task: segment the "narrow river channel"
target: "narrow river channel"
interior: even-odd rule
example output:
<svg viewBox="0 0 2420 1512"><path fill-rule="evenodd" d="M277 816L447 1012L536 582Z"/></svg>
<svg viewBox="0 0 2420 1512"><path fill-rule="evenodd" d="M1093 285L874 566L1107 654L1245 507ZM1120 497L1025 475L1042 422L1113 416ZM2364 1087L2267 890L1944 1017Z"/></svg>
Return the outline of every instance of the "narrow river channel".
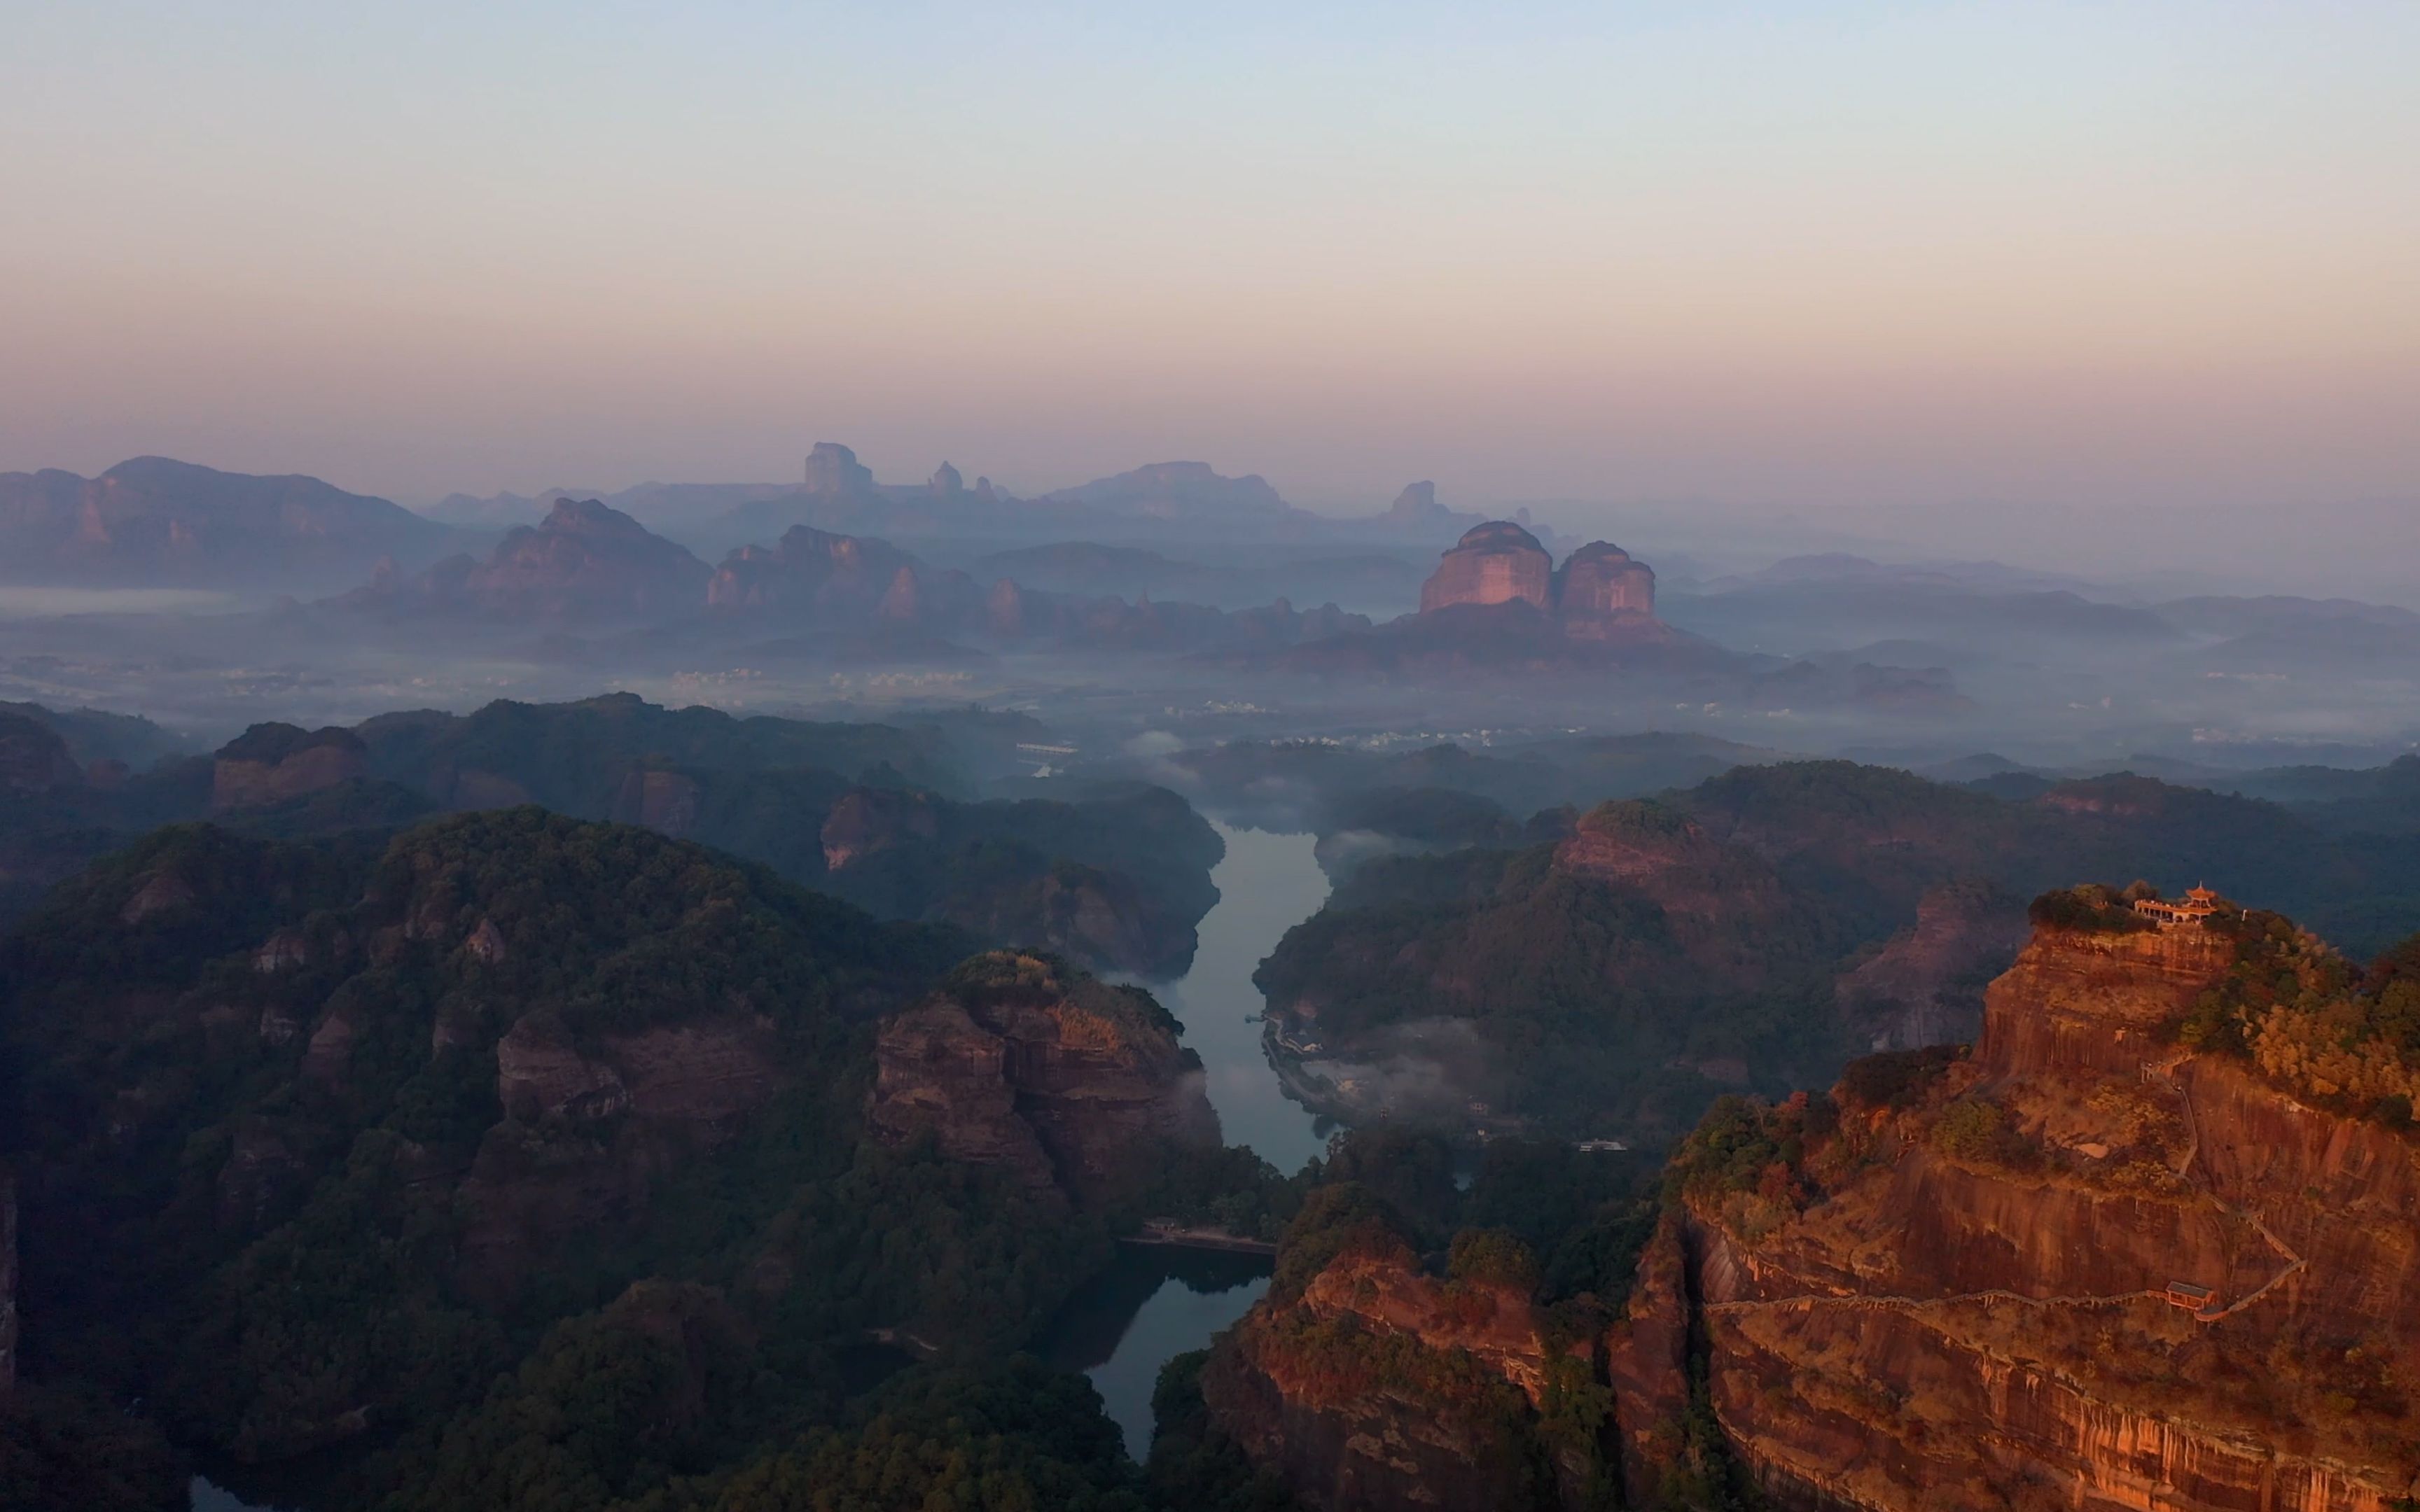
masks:
<svg viewBox="0 0 2420 1512"><path fill-rule="evenodd" d="M1203 1058L1209 1094L1228 1143L1246 1145L1289 1175L1324 1151L1326 1139L1311 1112L1285 1097L1263 1052L1259 1016L1264 1005L1251 974L1288 930L1320 909L1330 888L1313 856L1313 836L1232 829L1219 824L1227 856L1212 875L1221 898L1199 927L1200 946L1188 974L1153 991L1185 1025L1185 1041ZM1107 1273L1086 1288L1054 1321L1043 1345L1047 1358L1088 1375L1137 1458L1147 1453L1153 1424L1151 1398L1160 1366L1171 1356L1203 1347L1215 1334L1235 1321L1268 1287L1266 1258L1127 1246Z"/></svg>

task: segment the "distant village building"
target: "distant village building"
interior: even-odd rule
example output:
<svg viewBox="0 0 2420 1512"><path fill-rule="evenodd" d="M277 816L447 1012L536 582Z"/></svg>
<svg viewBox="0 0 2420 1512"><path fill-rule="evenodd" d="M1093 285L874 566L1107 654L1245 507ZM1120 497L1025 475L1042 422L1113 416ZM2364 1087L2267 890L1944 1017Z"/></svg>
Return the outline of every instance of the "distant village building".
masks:
<svg viewBox="0 0 2420 1512"><path fill-rule="evenodd" d="M2164 927L2198 924L2225 911L2223 902L2214 891L2197 885L2180 902L2170 902L2154 898L2136 900L2133 905L2135 911Z"/></svg>

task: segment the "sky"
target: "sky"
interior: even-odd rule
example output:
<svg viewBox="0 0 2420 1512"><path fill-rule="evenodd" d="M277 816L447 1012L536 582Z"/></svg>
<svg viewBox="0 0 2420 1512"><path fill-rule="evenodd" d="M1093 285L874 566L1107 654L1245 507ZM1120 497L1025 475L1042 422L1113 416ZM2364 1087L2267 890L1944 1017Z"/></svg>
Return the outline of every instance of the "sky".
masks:
<svg viewBox="0 0 2420 1512"><path fill-rule="evenodd" d="M1176 456L1264 475L1309 508L1374 509L1415 476L1463 506L1524 500L1656 501L2006 525L2012 508L2196 510L2235 521L2315 506L2420 507L2420 5L2236 4L1095 5L183 4L0 0L0 469L99 469L149 452L249 471L304 471L402 500L557 486L790 478L813 440L845 440L885 479L922 478L944 458L1026 492Z"/></svg>

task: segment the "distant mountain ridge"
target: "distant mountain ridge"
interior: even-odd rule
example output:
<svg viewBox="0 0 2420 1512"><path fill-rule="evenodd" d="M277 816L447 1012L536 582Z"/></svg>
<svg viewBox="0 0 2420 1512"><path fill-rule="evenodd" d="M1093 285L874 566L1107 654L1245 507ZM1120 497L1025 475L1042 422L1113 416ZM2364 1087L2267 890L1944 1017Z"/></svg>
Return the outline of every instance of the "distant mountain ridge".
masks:
<svg viewBox="0 0 2420 1512"><path fill-rule="evenodd" d="M382 499L349 492L303 475L262 476L227 472L163 457L131 458L90 479L59 470L0 473L0 578L22 583L70 583L118 586L307 587L358 579L383 557L421 564L461 547L464 533Z"/></svg>
<svg viewBox="0 0 2420 1512"><path fill-rule="evenodd" d="M542 518L554 500L565 497L597 500L657 531L678 531L756 501L783 497L796 491L794 486L776 483L670 483L651 481L617 489L584 486L555 487L526 495L506 491L485 497L455 492L418 512L435 520L475 528L532 524Z"/></svg>
<svg viewBox="0 0 2420 1512"><path fill-rule="evenodd" d="M708 556L775 538L798 524L837 533L914 540L954 537L990 542L1042 542L1079 534L1124 541L1354 540L1381 539L1442 544L1481 518L1440 504L1432 482L1409 484L1387 510L1343 517L1319 515L1289 503L1267 479L1256 473L1229 477L1201 460L1163 461L1023 498L978 475L971 485L946 460L924 481L884 483L845 444L821 440L809 453L798 483L646 483L621 489L561 488L536 494L450 495L427 509L429 517L474 527L533 523L555 497L595 498Z"/></svg>
<svg viewBox="0 0 2420 1512"><path fill-rule="evenodd" d="M742 545L712 568L686 548L598 501L558 500L544 521L511 531L485 561L459 553L414 576L383 560L366 583L329 601L339 611L400 619L469 618L500 624L711 625L723 633L836 631L923 656L963 655L947 637L1036 649L1244 650L1291 645L1369 624L1330 605L1300 612L1284 600L1232 613L1208 605L1029 592L1008 578L984 585L964 571L935 567L885 539L794 525L774 545ZM790 641L793 649L831 649L828 636Z"/></svg>

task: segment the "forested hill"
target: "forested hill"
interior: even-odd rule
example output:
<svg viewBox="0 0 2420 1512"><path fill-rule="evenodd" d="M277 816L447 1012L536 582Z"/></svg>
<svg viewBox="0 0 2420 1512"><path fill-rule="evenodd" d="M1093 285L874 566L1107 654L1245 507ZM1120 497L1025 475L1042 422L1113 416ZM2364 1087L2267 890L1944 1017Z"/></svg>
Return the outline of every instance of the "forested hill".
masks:
<svg viewBox="0 0 2420 1512"><path fill-rule="evenodd" d="M2015 801L1893 770L1837 761L1737 766L1688 790L1532 820L1519 834L1556 836L1549 843L1374 859L1347 876L1323 911L1287 934L1257 978L1293 1044L1317 1044L1304 1080L1321 1076L1320 1057L1348 1064L1337 1111L1367 1118L1388 1097L1391 1111L1460 1120L1466 1101L1575 1131L1655 1140L1679 1134L1724 1089L1786 1090L1827 1085L1848 1057L1871 1049L1971 1038L1980 1022L1981 985L2014 955L2020 900L2078 875L2150 879L2176 891L2204 881L2231 896L2269 898L2365 957L2420 929L2420 855L2403 836L2346 830L2276 805L2123 775L2059 784ZM1424 1090L1424 1105L1400 1103L1405 1087Z"/></svg>
<svg viewBox="0 0 2420 1512"><path fill-rule="evenodd" d="M1018 767L1009 755L1037 730L1025 717L960 709L903 725L735 717L708 708L670 709L617 694L551 705L499 701L465 717L429 710L381 715L352 728L257 724L209 756L164 760L137 774L120 763L83 762L56 725L0 711L0 919L28 908L45 887L157 825L206 817L252 833L289 838L397 827L433 813L537 805L573 817L622 821L717 846L891 918L955 923L998 945L1039 945L1092 967L1161 978L1183 972L1196 945L1194 926L1218 897L1207 875L1223 853L1216 832L1177 795L1139 782L1056 782L1050 799L982 799L986 782Z"/></svg>
<svg viewBox="0 0 2420 1512"><path fill-rule="evenodd" d="M602 1505L684 1469L706 1471L783 1427L835 1420L851 1390L845 1362L871 1327L901 1328L948 1352L985 1359L1018 1342L1105 1254L1105 1231L988 1168L869 1142L862 1126L874 1021L938 980L967 943L949 929L876 922L852 907L653 832L520 810L446 819L385 841L280 842L198 825L167 829L64 885L0 949L1 1134L20 1181L24 1374L46 1388L134 1402L174 1440L243 1458L280 1459L328 1446L387 1446L351 1463L326 1505L439 1506L457 1475L483 1399L540 1392L551 1371L573 1371L548 1412L574 1443L515 1473L556 1476L566 1504Z"/></svg>

